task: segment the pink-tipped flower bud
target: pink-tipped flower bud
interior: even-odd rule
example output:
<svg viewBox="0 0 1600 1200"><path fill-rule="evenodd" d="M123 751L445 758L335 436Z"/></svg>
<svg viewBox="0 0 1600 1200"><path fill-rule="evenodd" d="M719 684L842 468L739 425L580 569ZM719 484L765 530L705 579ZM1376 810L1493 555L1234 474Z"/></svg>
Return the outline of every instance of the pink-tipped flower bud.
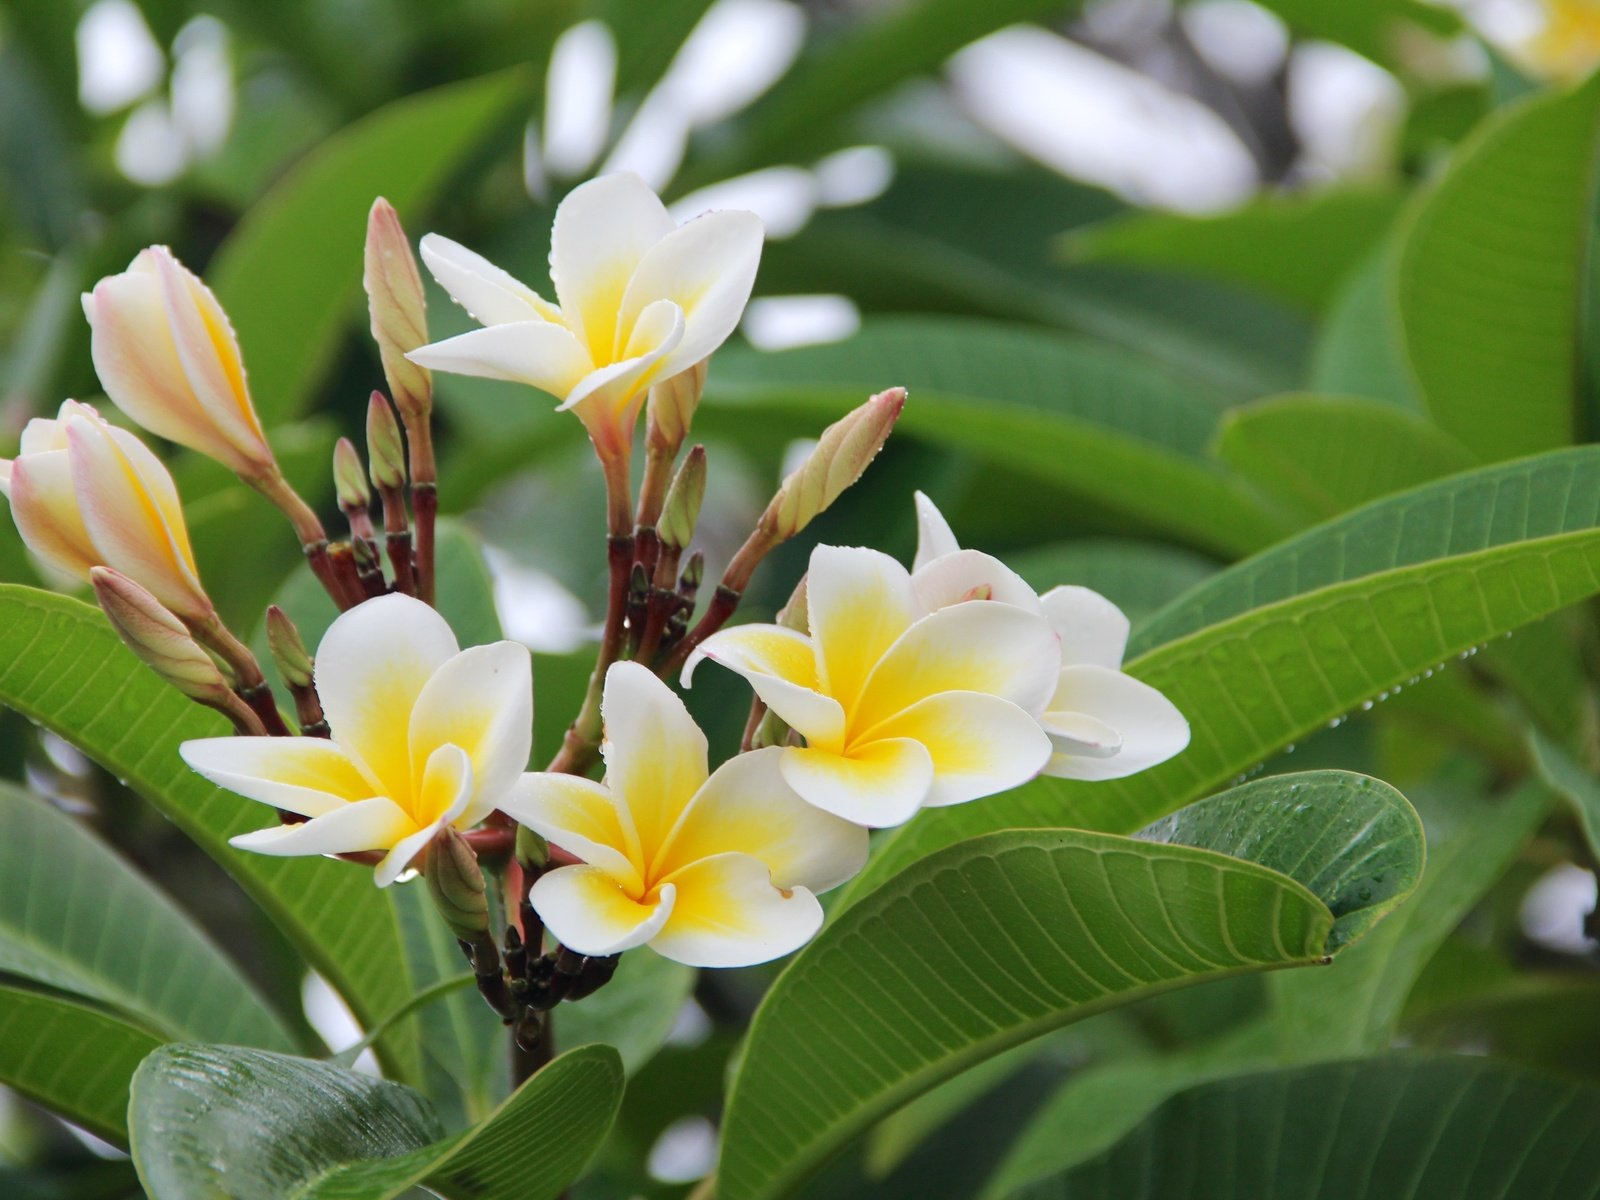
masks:
<svg viewBox="0 0 1600 1200"><path fill-rule="evenodd" d="M650 389L647 402L647 438L652 448L669 457L675 454L687 437L704 389L709 360L703 360L693 366L658 383Z"/></svg>
<svg viewBox="0 0 1600 1200"><path fill-rule="evenodd" d="M429 890L438 911L452 933L460 940L471 941L489 929L486 883L474 852L457 831L445 825L428 845L425 867Z"/></svg>
<svg viewBox="0 0 1600 1200"><path fill-rule="evenodd" d="M397 491L405 486L407 474L405 448L399 424L391 407L380 392L374 391L371 397L367 418L368 451L372 484L381 491Z"/></svg>
<svg viewBox="0 0 1600 1200"><path fill-rule="evenodd" d="M810 454L785 480L761 519L761 528L775 542L793 537L828 507L860 477L883 446L904 408L906 389L896 387L880 392L827 428Z"/></svg>
<svg viewBox="0 0 1600 1200"><path fill-rule="evenodd" d="M659 536L663 547L679 551L687 547L693 537L705 492L707 475L707 460L703 446L695 445L684 459L669 488L657 526Z"/></svg>
<svg viewBox="0 0 1600 1200"><path fill-rule="evenodd" d="M333 473L338 501L342 510L347 513L366 513L369 507L371 498L366 471L358 450L348 438L341 437L336 444L333 457Z"/></svg>
<svg viewBox="0 0 1600 1200"><path fill-rule="evenodd" d="M370 329L379 349L383 370L396 406L411 426L427 420L432 406L432 372L404 357L428 342L424 290L414 255L393 205L379 197L369 213L365 250L363 284L369 299Z"/></svg>
<svg viewBox="0 0 1600 1200"><path fill-rule="evenodd" d="M189 698L214 706L227 702L231 688L213 659L198 645L185 626L148 591L118 571L98 565L90 570L90 579L100 605L124 643L159 676Z"/></svg>

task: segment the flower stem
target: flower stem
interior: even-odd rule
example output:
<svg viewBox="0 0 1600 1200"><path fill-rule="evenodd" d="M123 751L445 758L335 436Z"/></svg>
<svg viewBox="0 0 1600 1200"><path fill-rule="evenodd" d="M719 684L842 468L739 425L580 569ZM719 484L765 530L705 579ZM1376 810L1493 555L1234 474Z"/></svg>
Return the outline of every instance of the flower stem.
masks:
<svg viewBox="0 0 1600 1200"><path fill-rule="evenodd" d="M275 736L289 736L290 732L277 707L275 699L253 653L230 632L214 610L205 619L192 622L189 628L199 642L218 656L234 675L234 690L240 701L252 711L268 735Z"/></svg>

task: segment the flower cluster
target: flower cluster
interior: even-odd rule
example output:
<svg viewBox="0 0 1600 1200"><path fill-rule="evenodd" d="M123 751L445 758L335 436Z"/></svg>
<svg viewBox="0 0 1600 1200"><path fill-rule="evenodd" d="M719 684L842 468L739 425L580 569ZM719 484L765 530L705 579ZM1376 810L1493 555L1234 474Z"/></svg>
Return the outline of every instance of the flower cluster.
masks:
<svg viewBox="0 0 1600 1200"><path fill-rule="evenodd" d="M17 459L0 463L0 484L27 547L63 578L87 581L128 646L174 686L229 717L236 734L185 742L187 764L223 788L279 811L280 824L234 839L236 847L270 855L334 855L373 865L379 887L421 870L493 1007L527 1040L545 1009L603 984L618 953L639 945L702 968L749 965L793 952L822 925L817 894L854 876L866 861L869 828L901 825L924 807L969 803L1047 774L1086 781L1116 778L1157 764L1185 748L1188 725L1163 695L1120 670L1129 625L1112 603L1081 587L1038 593L993 556L961 548L931 500L916 495L920 541L912 569L871 548L816 545L802 586L776 623L726 626L760 561L834 502L879 453L906 400L888 388L833 424L782 485L702 606L703 557L689 551L705 490L706 452L684 448L713 354L735 329L756 277L763 232L751 213L713 212L679 226L640 179L616 174L577 187L556 212L551 255L554 303L456 243L432 234L421 241L422 262L483 328L429 343L420 274L395 212L380 200L369 222L365 279L374 334L394 406L379 392L369 404L366 465L354 443L340 440L332 470L349 537L332 537L285 480L252 405L236 338L216 298L164 248L151 248L85 298L96 367L112 404L146 431L219 460L280 507L299 533L312 568L341 610L312 656L287 613L268 610L266 636L294 701L294 735L246 645L224 627L199 578L172 476L140 438L77 401L27 425ZM512 641L463 649L433 605L436 484L430 425L433 370L519 381L550 393L583 422L608 482L610 599L591 684L554 760L530 773L534 683L529 652ZM740 674L755 692L744 745L713 770L707 740L675 693L705 659ZM502 876L519 909L503 947L490 933L483 868ZM648 409L643 481L634 495L629 464L639 412Z"/></svg>

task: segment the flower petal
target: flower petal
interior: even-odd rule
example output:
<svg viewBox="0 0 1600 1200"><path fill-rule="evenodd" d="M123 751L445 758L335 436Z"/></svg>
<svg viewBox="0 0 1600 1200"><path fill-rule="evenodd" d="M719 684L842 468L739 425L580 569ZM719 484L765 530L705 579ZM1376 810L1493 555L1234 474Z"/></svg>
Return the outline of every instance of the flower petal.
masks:
<svg viewBox="0 0 1600 1200"><path fill-rule="evenodd" d="M781 890L773 884L766 865L746 854L728 853L695 862L674 876L671 884L678 892L669 918L650 942L652 948L667 958L695 967L737 967L757 964L787 955L806 943L822 925L823 910L811 892L803 887Z"/></svg>
<svg viewBox="0 0 1600 1200"><path fill-rule="evenodd" d="M570 391L559 410L575 410L592 431L608 431L614 426L632 431L630 408L636 413L638 403L652 382L663 377L666 358L683 338L684 324L682 310L668 300L649 307L641 318L621 360L598 368L583 379Z"/></svg>
<svg viewBox="0 0 1600 1200"><path fill-rule="evenodd" d="M88 579L89 568L102 563L82 518L72 480L67 451L57 450L20 457L12 462L8 492L13 519L19 533L29 550L56 570L79 581Z"/></svg>
<svg viewBox="0 0 1600 1200"><path fill-rule="evenodd" d="M220 737L185 741L180 747L180 755L193 770L220 786L241 796L313 819L374 796L372 784L333 742L318 738Z"/></svg>
<svg viewBox="0 0 1600 1200"><path fill-rule="evenodd" d="M420 778L429 755L446 742L462 748L471 759L474 787L466 824L474 824L498 806L527 767L532 745L533 689L530 651L520 643L506 641L466 649L443 664L424 685L409 718L409 740L413 777Z"/></svg>
<svg viewBox="0 0 1600 1200"><path fill-rule="evenodd" d="M1059 586L1044 594L1041 599L1047 619L1061 640L1063 665L1090 664L1116 669L1121 665L1130 628L1129 620L1112 601L1090 589L1078 586Z"/></svg>
<svg viewBox="0 0 1600 1200"><path fill-rule="evenodd" d="M887 651L921 615L909 575L899 562L880 552L864 548L818 545L811 553L807 578L807 597L810 633L815 651L819 690L834 698L850 714L870 674Z"/></svg>
<svg viewBox="0 0 1600 1200"><path fill-rule="evenodd" d="M618 359L618 315L629 281L648 250L674 230L675 224L658 197L639 176L625 172L595 178L572 190L559 204L553 224L550 260L552 279L564 319L588 348L597 366Z"/></svg>
<svg viewBox="0 0 1600 1200"><path fill-rule="evenodd" d="M993 556L974 550L958 550L933 560L918 569L912 576L912 583L922 612L929 613L956 603L983 600L1009 604L1037 614L1042 611L1040 598L1022 578Z"/></svg>
<svg viewBox="0 0 1600 1200"><path fill-rule="evenodd" d="M376 797L340 806L303 823L278 826L232 837L229 844L236 848L273 856L324 855L391 848L412 831L413 825L403 811L388 798Z"/></svg>
<svg viewBox="0 0 1600 1200"><path fill-rule="evenodd" d="M583 861L599 867L637 893L643 884L636 834L626 811L620 809L608 787L581 777L558 773L527 773L521 776L499 807L512 818Z"/></svg>
<svg viewBox="0 0 1600 1200"><path fill-rule="evenodd" d="M848 756L813 747L781 749L780 769L786 782L808 803L844 819L868 827L887 827L901 824L915 814L927 798L934 779L933 761L927 749L917 742L904 738L879 740L852 749Z"/></svg>
<svg viewBox="0 0 1600 1200"><path fill-rule="evenodd" d="M934 779L923 805L942 806L962 803L1017 787L1036 776L1051 757L1051 741L1031 715L1010 701L974 692L946 692L920 701L872 731L870 737L909 738L925 747L933 760Z"/></svg>
<svg viewBox="0 0 1600 1200"><path fill-rule="evenodd" d="M869 843L866 830L806 803L784 780L780 767L784 749L773 747L738 755L722 765L702 787L675 828L654 870L664 878L696 861L735 851L758 859L771 872L772 882L780 888L803 886L814 892L823 892L854 876L865 863Z"/></svg>
<svg viewBox="0 0 1600 1200"><path fill-rule="evenodd" d="M915 622L880 661L863 692L851 728L866 731L927 697L949 691L981 692L1012 701L1031 713L1040 713L1053 690L1059 671L1059 650L1056 638L1043 617L1008 604L968 603L949 606Z"/></svg>
<svg viewBox="0 0 1600 1200"><path fill-rule="evenodd" d="M452 299L480 323L487 326L534 321L561 323L561 311L532 289L483 257L452 240L430 232L419 241L421 257L431 273Z"/></svg>
<svg viewBox="0 0 1600 1200"><path fill-rule="evenodd" d="M374 881L379 888L389 887L405 872L416 857L423 852L430 841L437 835L443 823L435 823L411 833L397 841L375 868Z"/></svg>
<svg viewBox="0 0 1600 1200"><path fill-rule="evenodd" d="M618 344L624 343L647 308L660 300L674 301L684 312L687 330L666 371L667 375L692 366L713 354L736 328L750 296L761 255L764 232L760 219L752 212L731 210L706 213L664 236L644 254L627 285L621 302L616 334Z"/></svg>
<svg viewBox="0 0 1600 1200"><path fill-rule="evenodd" d="M536 387L562 400L594 369L586 351L570 331L562 326L541 321L523 321L478 329L415 349L405 356L418 365L443 372L522 383Z"/></svg>
<svg viewBox="0 0 1600 1200"><path fill-rule="evenodd" d="M413 779L408 733L412 711L430 677L459 652L448 623L429 605L406 595L394 594L368 600L337 617L324 636L315 658L314 682L335 742L371 781L377 793L397 798L410 796Z"/></svg>
<svg viewBox="0 0 1600 1200"><path fill-rule="evenodd" d="M698 663L707 658L742 675L771 710L814 744L835 745L843 739L845 714L837 701L817 691L815 655L810 638L800 632L776 625L748 624L720 631L701 644L687 659L682 675L682 686L689 687Z"/></svg>
<svg viewBox="0 0 1600 1200"><path fill-rule="evenodd" d="M557 868L542 875L530 888L530 901L551 933L563 945L580 954L595 956L612 955L644 944L655 937L672 915L676 889L670 884L663 886L655 903L634 901L619 882L601 868L590 864Z"/></svg>
<svg viewBox="0 0 1600 1200"><path fill-rule="evenodd" d="M919 572L935 559L955 552L961 548L949 525L933 501L921 491L916 491L914 497L918 523L918 543L913 565L913 572Z"/></svg>
<svg viewBox="0 0 1600 1200"><path fill-rule="evenodd" d="M1093 758L1110 758L1121 750L1123 743L1122 735L1115 729L1099 719L1084 713L1058 711L1045 713L1040 720L1041 726L1049 737L1056 753Z"/></svg>
<svg viewBox="0 0 1600 1200"><path fill-rule="evenodd" d="M427 758L417 793L415 812L411 813L417 826L437 828L447 824L461 824L461 818L466 814L473 795L474 781L471 758L461 747L447 744L440 746Z"/></svg>
<svg viewBox="0 0 1600 1200"><path fill-rule="evenodd" d="M706 738L673 691L644 666L631 662L613 663L606 675L601 707L604 724L602 751L606 764L606 781L619 806L627 810L638 838L642 864L650 864L708 775Z"/></svg>
<svg viewBox="0 0 1600 1200"><path fill-rule="evenodd" d="M1054 724L1055 714L1065 712L1084 713L1116 730L1122 740L1121 748L1109 758L1085 757L1058 751L1045 769L1047 775L1086 780L1118 779L1156 765L1176 755L1188 745L1190 734L1188 723L1174 705L1156 689L1121 672L1097 665L1073 665L1062 668L1056 693L1050 702L1043 721Z"/></svg>

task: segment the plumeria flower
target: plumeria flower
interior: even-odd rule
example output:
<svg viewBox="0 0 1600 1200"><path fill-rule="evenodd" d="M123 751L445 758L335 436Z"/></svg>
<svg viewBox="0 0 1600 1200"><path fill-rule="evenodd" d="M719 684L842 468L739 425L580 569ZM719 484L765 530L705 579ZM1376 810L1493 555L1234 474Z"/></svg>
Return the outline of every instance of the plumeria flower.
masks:
<svg viewBox="0 0 1600 1200"><path fill-rule="evenodd" d="M819 929L824 915L815 895L852 877L866 861L866 831L807 805L785 782L778 748L738 755L707 776L707 740L673 692L640 664L625 662L610 666L603 689L605 783L568 774L526 774L502 809L583 862L547 871L530 889L531 904L560 943L584 955L608 955L646 944L667 957L692 966L735 967L767 961L798 949Z"/></svg>
<svg viewBox="0 0 1600 1200"><path fill-rule="evenodd" d="M928 496L916 493L919 537L913 577L919 596L931 611L977 598L998 600L1044 614L1061 641L1061 672L1040 720L1054 747L1045 775L1095 781L1122 778L1163 762L1187 748L1190 736L1188 722L1172 703L1157 690L1121 671L1130 626L1126 617L1110 600L1083 586L1060 586L1038 597L1014 572L989 555L960 548L947 522Z"/></svg>
<svg viewBox="0 0 1600 1200"><path fill-rule="evenodd" d="M445 619L420 600L396 593L366 601L337 618L324 636L315 659L314 681L331 733L331 739L226 737L186 741L180 749L186 762L206 778L247 798L308 818L302 823L264 829L230 839L233 846L269 855L322 855L375 850L387 852L375 871L379 887L392 883L441 828L467 829L484 819L509 793L526 766L531 747L532 699L531 659L525 646L508 641L461 650Z"/></svg>
<svg viewBox="0 0 1600 1200"><path fill-rule="evenodd" d="M162 245L141 250L125 272L101 279L82 302L92 330L91 351L96 371L111 401L147 430L216 459L249 480L277 474L277 467L249 394L237 339L226 315L213 293Z"/></svg>
<svg viewBox="0 0 1600 1200"><path fill-rule="evenodd" d="M755 624L725 630L705 640L684 666L686 685L700 659L708 658L742 674L774 713L805 738L806 746L781 748L779 766L784 779L810 804L865 826L895 826L907 820L925 805L955 805L1017 786L1036 775L1050 756L1050 742L1037 723L1060 673L1058 640L1041 614L1011 603L962 603L930 611L910 573L894 559L871 549L818 546L811 555L807 579L810 636L780 626Z"/></svg>
<svg viewBox="0 0 1600 1200"><path fill-rule="evenodd" d="M139 583L168 609L187 620L205 621L214 611L200 583L176 487L164 464L133 434L108 424L91 406L68 399L54 418L35 418L25 426L16 460L0 460L0 492L8 496L14 520L26 546L50 568L72 579L87 581L91 567L109 566Z"/></svg>
<svg viewBox="0 0 1600 1200"><path fill-rule="evenodd" d="M549 266L558 304L550 302L480 256L435 233L421 239L422 258L437 280L484 328L417 349L406 357L433 370L527 383L561 399L560 409L576 411L603 452L624 454L639 404L650 385L698 364L718 348L735 329L752 289L764 233L759 219L748 211L712 211L678 227L654 192L636 174L617 173L592 180L571 191L556 209Z"/></svg>

